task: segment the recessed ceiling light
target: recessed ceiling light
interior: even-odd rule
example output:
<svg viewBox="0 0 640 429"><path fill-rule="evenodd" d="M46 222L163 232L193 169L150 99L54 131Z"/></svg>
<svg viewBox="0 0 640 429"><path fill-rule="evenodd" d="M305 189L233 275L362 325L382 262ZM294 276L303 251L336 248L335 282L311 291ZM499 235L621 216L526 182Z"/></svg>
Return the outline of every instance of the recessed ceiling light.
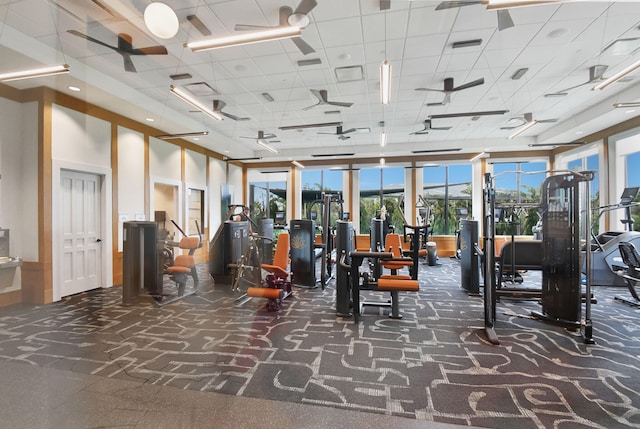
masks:
<svg viewBox="0 0 640 429"><path fill-rule="evenodd" d="M633 113L637 110L634 109L629 110L625 111L625 113L630 114L628 113Z"/></svg>
<svg viewBox="0 0 640 429"><path fill-rule="evenodd" d="M570 31L566 28L560 28L553 30L547 34L547 38L548 38L552 39L561 37L567 34Z"/></svg>
<svg viewBox="0 0 640 429"><path fill-rule="evenodd" d="M153 118L146 118L146 121L149 122L153 122L156 120Z"/></svg>
<svg viewBox="0 0 640 429"><path fill-rule="evenodd" d="M82 90L78 87L74 86L68 86L68 89L72 91L77 92L81 91Z"/></svg>
<svg viewBox="0 0 640 429"><path fill-rule="evenodd" d="M199 138L198 137L194 137L193 140L195 141L199 141Z"/></svg>
<svg viewBox="0 0 640 429"><path fill-rule="evenodd" d="M579 135L585 133L582 131L577 131L576 134Z"/></svg>

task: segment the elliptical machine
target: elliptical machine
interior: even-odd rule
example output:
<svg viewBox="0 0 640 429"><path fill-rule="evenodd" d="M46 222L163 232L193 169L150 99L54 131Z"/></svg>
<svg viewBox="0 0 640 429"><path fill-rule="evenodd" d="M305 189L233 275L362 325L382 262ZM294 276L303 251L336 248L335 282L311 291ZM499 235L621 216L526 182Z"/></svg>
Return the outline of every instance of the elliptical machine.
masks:
<svg viewBox="0 0 640 429"><path fill-rule="evenodd" d="M607 231L595 236L592 232L591 247L591 255L592 259L591 268L591 282L593 285L614 286L626 286L625 279L616 274L624 264L620 254L618 244L622 242L626 242L633 243L636 247L640 247L640 232L633 231L633 226L634 222L631 213L631 208L640 205L640 202L634 202L640 190L640 187L628 187L623 190L619 203L598 207L599 212L598 219L605 213L616 210L623 209L625 214L624 218L620 220L624 226L624 231ZM585 273L585 261L582 261L582 272Z"/></svg>

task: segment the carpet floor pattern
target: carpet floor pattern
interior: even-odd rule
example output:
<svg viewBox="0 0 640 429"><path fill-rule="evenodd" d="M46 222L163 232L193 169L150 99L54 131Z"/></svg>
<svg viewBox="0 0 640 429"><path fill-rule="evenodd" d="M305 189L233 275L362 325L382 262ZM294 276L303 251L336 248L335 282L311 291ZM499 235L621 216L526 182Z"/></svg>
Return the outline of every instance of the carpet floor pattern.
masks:
<svg viewBox="0 0 640 429"><path fill-rule="evenodd" d="M265 310L265 300L258 298L242 303L228 285L215 284L201 266L199 293L160 308L145 298L133 305L122 305L122 288L116 287L83 293L49 305L10 307L0 312L0 359L100 376L141 381L150 384L393 415L429 421L497 428L640 428L640 310L613 301L614 295L629 296L627 289L599 287L594 292L597 303L592 308L595 345L584 344L577 332L530 318L530 312L541 310L537 301L502 300L498 305L496 329L501 345L489 345L483 338L483 303L481 297L469 296L460 287L460 268L457 260L441 258L437 267L420 263L420 292L400 293L401 320L387 318L388 308L366 307L359 324L335 314L335 279L324 289L294 288L294 294L275 312ZM387 300L385 294L365 291L361 295L368 300ZM539 283L537 273L525 273L525 285Z"/></svg>

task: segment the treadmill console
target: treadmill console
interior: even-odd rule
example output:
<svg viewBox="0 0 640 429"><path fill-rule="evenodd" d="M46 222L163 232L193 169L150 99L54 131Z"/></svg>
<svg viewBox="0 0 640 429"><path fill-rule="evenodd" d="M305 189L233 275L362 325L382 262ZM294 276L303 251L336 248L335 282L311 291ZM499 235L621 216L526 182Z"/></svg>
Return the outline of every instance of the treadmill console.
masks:
<svg viewBox="0 0 640 429"><path fill-rule="evenodd" d="M635 199L640 189L640 187L629 187L624 189L620 199L620 205L627 205L632 203Z"/></svg>

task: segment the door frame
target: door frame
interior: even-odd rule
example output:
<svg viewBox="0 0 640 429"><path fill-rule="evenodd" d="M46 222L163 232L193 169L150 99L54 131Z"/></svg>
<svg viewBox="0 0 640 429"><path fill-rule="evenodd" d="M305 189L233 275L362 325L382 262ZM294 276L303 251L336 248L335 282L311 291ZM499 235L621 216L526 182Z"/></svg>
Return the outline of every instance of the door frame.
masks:
<svg viewBox="0 0 640 429"><path fill-rule="evenodd" d="M53 159L52 164L52 220L51 224L52 254L52 296L54 302L61 300L61 289L63 281L62 254L63 238L61 224L62 220L61 191L61 179L63 170L68 171L94 175L98 176L100 189L100 214L101 222L100 231L102 243L100 267L101 271L100 282L103 288L113 287L113 250L112 227L112 169L93 165L70 162Z"/></svg>

